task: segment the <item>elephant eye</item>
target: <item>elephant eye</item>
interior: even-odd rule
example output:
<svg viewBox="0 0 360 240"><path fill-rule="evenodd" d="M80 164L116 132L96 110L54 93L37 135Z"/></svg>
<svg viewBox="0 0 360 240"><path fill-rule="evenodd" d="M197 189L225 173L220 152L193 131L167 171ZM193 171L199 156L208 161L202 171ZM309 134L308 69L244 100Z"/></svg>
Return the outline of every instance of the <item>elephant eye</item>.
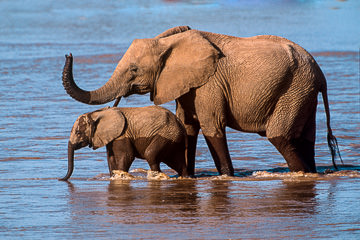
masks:
<svg viewBox="0 0 360 240"><path fill-rule="evenodd" d="M130 67L130 72L135 73L137 72L138 68L135 64L131 64Z"/></svg>

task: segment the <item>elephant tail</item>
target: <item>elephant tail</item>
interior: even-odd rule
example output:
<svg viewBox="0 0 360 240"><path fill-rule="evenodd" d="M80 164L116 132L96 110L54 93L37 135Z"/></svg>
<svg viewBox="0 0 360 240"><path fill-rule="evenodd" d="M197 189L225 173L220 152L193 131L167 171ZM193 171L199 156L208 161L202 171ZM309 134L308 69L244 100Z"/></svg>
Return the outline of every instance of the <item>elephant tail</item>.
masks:
<svg viewBox="0 0 360 240"><path fill-rule="evenodd" d="M332 130L330 124L330 112L328 98L327 91L326 80L325 83L322 88L321 92L322 94L325 111L326 115L327 133L327 140L328 144L332 157L332 162L335 169L338 169L335 160L336 156L338 156L341 161L342 164L344 164L342 159L340 153L337 140L335 136L333 135Z"/></svg>

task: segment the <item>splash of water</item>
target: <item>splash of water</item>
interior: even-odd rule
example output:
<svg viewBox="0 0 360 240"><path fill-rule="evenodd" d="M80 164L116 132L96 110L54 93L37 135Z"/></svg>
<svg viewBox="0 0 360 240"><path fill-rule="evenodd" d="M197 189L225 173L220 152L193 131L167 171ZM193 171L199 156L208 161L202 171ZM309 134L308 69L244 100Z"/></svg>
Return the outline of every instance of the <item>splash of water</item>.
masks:
<svg viewBox="0 0 360 240"><path fill-rule="evenodd" d="M112 173L112 177L111 175L110 180L130 180L135 179L135 177L129 173L121 170L113 170Z"/></svg>
<svg viewBox="0 0 360 240"><path fill-rule="evenodd" d="M170 179L170 177L164 173L163 172L153 171L149 170L147 173L147 179L152 180L166 180Z"/></svg>
<svg viewBox="0 0 360 240"><path fill-rule="evenodd" d="M257 171L252 174L252 176L256 179L281 179L285 181L295 181L321 179L325 179L342 177L359 178L360 176L360 172L355 170L343 170L341 171L332 172L316 173L292 172L279 172Z"/></svg>

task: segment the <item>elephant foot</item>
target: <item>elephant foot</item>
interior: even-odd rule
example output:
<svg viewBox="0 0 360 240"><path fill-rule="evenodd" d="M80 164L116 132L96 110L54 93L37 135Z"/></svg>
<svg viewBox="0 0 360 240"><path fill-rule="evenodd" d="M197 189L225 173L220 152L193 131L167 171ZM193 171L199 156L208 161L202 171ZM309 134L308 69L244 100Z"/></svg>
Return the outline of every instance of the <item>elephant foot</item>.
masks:
<svg viewBox="0 0 360 240"><path fill-rule="evenodd" d="M128 180L135 179L135 177L129 173L121 170L113 170L112 173L112 175L110 179L113 180Z"/></svg>
<svg viewBox="0 0 360 240"><path fill-rule="evenodd" d="M234 176L234 172L233 168L229 169L231 168L222 168L219 172L220 175L225 176Z"/></svg>

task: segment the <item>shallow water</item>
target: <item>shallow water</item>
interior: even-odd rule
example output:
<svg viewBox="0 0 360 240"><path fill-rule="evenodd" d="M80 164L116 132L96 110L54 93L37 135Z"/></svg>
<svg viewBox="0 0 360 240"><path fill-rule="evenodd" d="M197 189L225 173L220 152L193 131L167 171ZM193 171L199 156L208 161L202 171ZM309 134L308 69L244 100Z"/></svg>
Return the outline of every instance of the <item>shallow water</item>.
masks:
<svg viewBox="0 0 360 240"><path fill-rule="evenodd" d="M357 25L360 20L360 4L354 1L258 1L155 1L150 4L146 1L133 1L127 5L121 1L99 3L95 1L80 2L66 1L51 4L44 1L0 1L0 230L0 239L70 239L99 238L104 239L147 238L222 239L257 238L294 239L315 238L358 239L360 235L360 143L360 105L359 54L360 30ZM238 132L228 128L227 134L230 152L235 170L235 177L218 176L204 139L200 136L197 152L196 179L178 179L173 171L162 165L162 169L171 178L167 180L148 180L147 175L147 162L136 159L131 169L134 180L110 180L107 171L106 155L104 150L81 149L75 153L75 169L70 183L56 181L66 173L67 162L66 157L67 140L73 123L78 115L104 106L90 106L76 102L64 92L61 82L61 74L66 54L71 51L74 56L74 77L81 87L92 89L99 87L107 80L133 38L152 37L175 25L188 25L198 29L240 36L249 36L257 34L274 34L284 36L302 45L312 53L327 77L331 114L331 125L338 140L345 165L338 163L340 171L333 173L323 173L332 168L330 155L326 142L326 129L324 108L320 96L317 118L316 160L319 174L289 174L284 160L267 140L257 135ZM121 100L120 106L143 106L151 104L148 95L134 96ZM164 106L174 111L175 105L171 102Z"/></svg>

